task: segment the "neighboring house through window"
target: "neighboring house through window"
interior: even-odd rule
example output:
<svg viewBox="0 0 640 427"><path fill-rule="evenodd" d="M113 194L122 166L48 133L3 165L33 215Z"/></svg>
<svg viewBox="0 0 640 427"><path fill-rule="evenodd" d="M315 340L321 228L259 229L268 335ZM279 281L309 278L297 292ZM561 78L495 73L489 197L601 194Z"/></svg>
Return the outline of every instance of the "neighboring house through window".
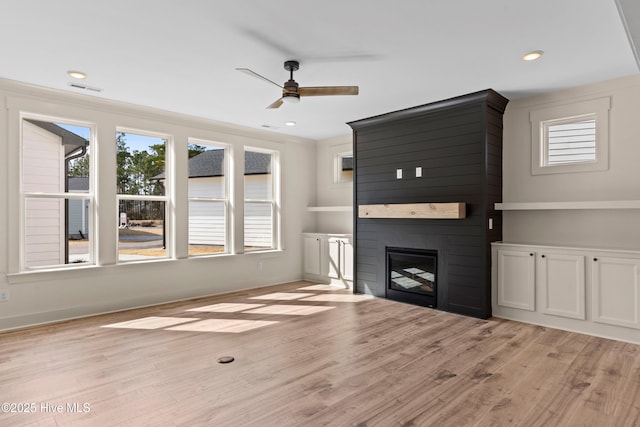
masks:
<svg viewBox="0 0 640 427"><path fill-rule="evenodd" d="M189 255L194 256L228 252L229 184L229 165L227 149L226 145L197 140L190 140L189 149L189 178L188 182L189 200Z"/></svg>
<svg viewBox="0 0 640 427"><path fill-rule="evenodd" d="M22 239L24 243L21 258L21 269L34 269L67 265L93 263L92 231L91 227L94 222L92 209L93 199L90 182L92 168L90 158L92 125L65 123L47 119L25 117L22 121L21 187L23 218Z"/></svg>
<svg viewBox="0 0 640 427"><path fill-rule="evenodd" d="M246 148L244 153L245 159L244 192L245 201L244 208L244 252L260 250L273 249L278 247L278 152L252 148Z"/></svg>
<svg viewBox="0 0 640 427"><path fill-rule="evenodd" d="M17 241L15 255L11 258L12 270L16 272L167 258L184 255L183 248L174 248L171 230L174 221L188 221L188 256L228 253L238 253L281 248L279 193L279 152L263 148L244 148L244 188L235 187L236 196L244 206L232 211L234 174L233 166L243 167L230 161L233 145L190 138L188 142L188 187L188 204L188 216L184 216L185 209L170 210L172 182L173 136L169 134L115 127L115 140L98 141L96 130L99 123L54 118L34 113L20 112L17 130L20 136L19 161L20 187L16 194L15 217ZM106 237L97 233L109 227L114 234ZM115 200L112 186L106 185L104 180L115 180ZM109 244L117 236L115 248ZM103 201L97 201L98 188ZM187 242L180 237L180 245ZM183 223L175 225L182 230Z"/></svg>

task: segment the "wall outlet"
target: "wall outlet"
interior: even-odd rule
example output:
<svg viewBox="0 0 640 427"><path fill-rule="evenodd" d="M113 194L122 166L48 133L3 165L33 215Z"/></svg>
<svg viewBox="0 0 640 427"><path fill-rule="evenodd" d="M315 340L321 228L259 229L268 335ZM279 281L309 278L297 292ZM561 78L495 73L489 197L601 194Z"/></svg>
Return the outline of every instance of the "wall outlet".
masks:
<svg viewBox="0 0 640 427"><path fill-rule="evenodd" d="M262 270L263 266L263 265L262 261L258 261L257 264L257 270Z"/></svg>
<svg viewBox="0 0 640 427"><path fill-rule="evenodd" d="M402 179L403 175L403 170L401 169L397 169L396 172L396 179Z"/></svg>
<svg viewBox="0 0 640 427"><path fill-rule="evenodd" d="M415 175L417 179L418 178L422 177L422 167L416 167Z"/></svg>
<svg viewBox="0 0 640 427"><path fill-rule="evenodd" d="M7 302L9 299L9 290L7 289L0 289L0 302Z"/></svg>

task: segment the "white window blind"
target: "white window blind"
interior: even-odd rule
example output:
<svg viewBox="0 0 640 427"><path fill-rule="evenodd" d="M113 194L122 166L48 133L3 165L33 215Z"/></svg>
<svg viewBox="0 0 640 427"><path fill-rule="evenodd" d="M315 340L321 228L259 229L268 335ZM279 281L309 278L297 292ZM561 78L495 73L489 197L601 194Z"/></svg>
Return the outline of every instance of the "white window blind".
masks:
<svg viewBox="0 0 640 427"><path fill-rule="evenodd" d="M547 165L553 165L583 162L592 162L596 160L596 119L587 119L578 121L547 125Z"/></svg>

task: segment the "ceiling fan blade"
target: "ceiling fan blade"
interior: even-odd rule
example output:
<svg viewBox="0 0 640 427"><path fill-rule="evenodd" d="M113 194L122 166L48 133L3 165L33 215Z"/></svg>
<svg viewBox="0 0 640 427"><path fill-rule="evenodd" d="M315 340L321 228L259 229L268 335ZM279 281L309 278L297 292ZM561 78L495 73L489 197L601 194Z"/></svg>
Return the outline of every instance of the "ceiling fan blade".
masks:
<svg viewBox="0 0 640 427"><path fill-rule="evenodd" d="M268 82L277 86L281 89L283 87L279 84L247 68L236 68L236 70L255 77L267 82Z"/></svg>
<svg viewBox="0 0 640 427"><path fill-rule="evenodd" d="M273 109L278 108L283 104L283 99L281 98L271 104L267 107L265 108L269 109Z"/></svg>
<svg viewBox="0 0 640 427"><path fill-rule="evenodd" d="M300 96L317 96L340 95L358 95L359 91L359 86L325 86L323 87L301 87L297 90Z"/></svg>

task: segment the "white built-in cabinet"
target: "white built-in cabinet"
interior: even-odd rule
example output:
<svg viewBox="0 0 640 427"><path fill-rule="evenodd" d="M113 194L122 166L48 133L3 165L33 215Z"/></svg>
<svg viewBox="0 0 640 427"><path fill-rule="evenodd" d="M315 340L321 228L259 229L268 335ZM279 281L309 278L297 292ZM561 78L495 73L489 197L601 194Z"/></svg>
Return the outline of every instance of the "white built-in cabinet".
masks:
<svg viewBox="0 0 640 427"><path fill-rule="evenodd" d="M497 242L492 244L492 311L494 316L506 318L640 343L640 252L585 248L515 244Z"/></svg>
<svg viewBox="0 0 640 427"><path fill-rule="evenodd" d="M303 239L304 254L303 261L303 271L304 275L310 275L321 276L321 249L322 243L319 236L304 236Z"/></svg>
<svg viewBox="0 0 640 427"><path fill-rule="evenodd" d="M324 283L329 283L351 288L353 279L353 247L351 235L341 234L309 233L303 233L304 258L303 265L303 279Z"/></svg>
<svg viewBox="0 0 640 427"><path fill-rule="evenodd" d="M594 321L632 328L640 328L640 258L624 258L608 256L593 257L593 295L594 299L593 310Z"/></svg>
<svg viewBox="0 0 640 427"><path fill-rule="evenodd" d="M541 297L541 305L540 310L545 314L585 320L585 307L586 303L585 294L585 255L569 253L557 253L542 250L537 260L539 276L538 280Z"/></svg>
<svg viewBox="0 0 640 427"><path fill-rule="evenodd" d="M350 237L342 237L328 236L329 258L329 277L331 278L349 281L353 281L353 246Z"/></svg>
<svg viewBox="0 0 640 427"><path fill-rule="evenodd" d="M497 287L497 299L500 306L532 311L535 311L535 253L522 250L512 250L504 249L497 252L499 258L498 263L499 272L497 278L498 282Z"/></svg>

